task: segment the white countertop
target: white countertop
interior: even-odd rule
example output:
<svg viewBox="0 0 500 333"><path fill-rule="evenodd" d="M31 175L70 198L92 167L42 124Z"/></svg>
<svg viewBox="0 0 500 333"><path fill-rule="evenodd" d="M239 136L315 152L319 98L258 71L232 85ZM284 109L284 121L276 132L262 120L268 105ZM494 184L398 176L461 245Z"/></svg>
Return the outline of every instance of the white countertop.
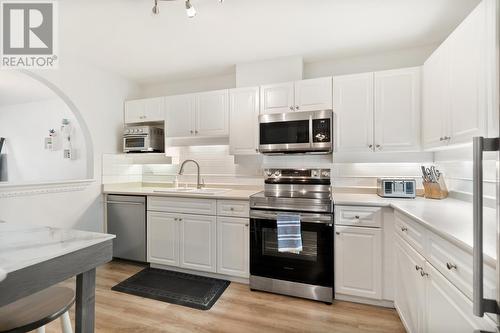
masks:
<svg viewBox="0 0 500 333"><path fill-rule="evenodd" d="M375 194L334 193L335 205L385 206L390 207L404 214L428 228L442 237L454 243L472 254L473 238L473 213L472 203L450 198L439 200L427 199L419 197L415 199L404 199L382 198ZM496 244L497 240L496 227L496 210L491 208L484 207L484 234L483 249L485 256L484 261L493 266L496 264Z"/></svg>
<svg viewBox="0 0 500 333"><path fill-rule="evenodd" d="M159 196L180 197L193 198L216 199L239 200L248 200L250 196L261 191L261 189L246 189L242 188L238 189L230 189L230 185L226 186L222 186L222 188L229 188L225 192L213 194L195 193L169 192L156 192L159 191L164 190L169 187L153 186L144 186L132 183L133 184L109 184L103 185L103 193L106 194L139 195Z"/></svg>
<svg viewBox="0 0 500 333"><path fill-rule="evenodd" d="M115 235L101 233L89 232L70 229L64 229L42 226L8 223L0 221L0 267L4 272L8 273L42 262L106 241L115 238Z"/></svg>

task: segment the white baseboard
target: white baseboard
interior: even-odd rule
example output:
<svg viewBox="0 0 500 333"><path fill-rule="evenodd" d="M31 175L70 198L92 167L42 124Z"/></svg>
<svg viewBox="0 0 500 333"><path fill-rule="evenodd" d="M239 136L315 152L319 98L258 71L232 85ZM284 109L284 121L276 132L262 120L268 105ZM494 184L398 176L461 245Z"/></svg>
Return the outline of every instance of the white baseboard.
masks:
<svg viewBox="0 0 500 333"><path fill-rule="evenodd" d="M394 308L394 303L393 301L385 300L375 300L367 298L362 297L339 294L335 293L335 300L346 301L350 302L366 304L371 305L385 307L390 308Z"/></svg>
<svg viewBox="0 0 500 333"><path fill-rule="evenodd" d="M229 280L229 281L239 283L245 284L249 285L249 279L240 277L231 276L223 274L208 272L199 271L195 270L182 268L178 267L164 265L151 263L150 266L152 268L162 269L185 273L202 276L213 278Z"/></svg>

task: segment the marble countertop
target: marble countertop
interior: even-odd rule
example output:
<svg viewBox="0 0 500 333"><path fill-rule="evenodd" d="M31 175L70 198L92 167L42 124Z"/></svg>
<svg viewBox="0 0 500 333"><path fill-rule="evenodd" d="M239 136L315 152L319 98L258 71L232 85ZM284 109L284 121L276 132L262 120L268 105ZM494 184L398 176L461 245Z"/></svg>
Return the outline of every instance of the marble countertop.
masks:
<svg viewBox="0 0 500 333"><path fill-rule="evenodd" d="M0 269L8 273L39 263L109 240L115 238L115 235L67 229L55 228L43 226L30 225L4 222L0 221Z"/></svg>
<svg viewBox="0 0 500 333"><path fill-rule="evenodd" d="M194 193L172 192L156 192L159 191L164 190L169 187L163 186L143 186L139 184L132 183L130 184L109 184L103 185L103 193L106 194L139 195L182 197L193 198L216 199L239 200L248 200L250 196L261 191L263 189L254 188L250 189L246 188L231 188L231 186L216 186L222 188L227 188L228 190L223 192L214 194ZM213 187L211 184L207 187Z"/></svg>
<svg viewBox="0 0 500 333"><path fill-rule="evenodd" d="M450 198L439 200L435 200L418 197L415 199L404 199L382 198L375 194L334 193L335 205L383 206L390 207L396 210L418 222L437 234L455 244L468 252L472 253L473 239L473 213L472 203L456 199ZM484 234L483 249L485 256L484 261L493 266L496 264L496 243L497 239L496 222L496 210L491 208L485 207L483 211L484 221Z"/></svg>

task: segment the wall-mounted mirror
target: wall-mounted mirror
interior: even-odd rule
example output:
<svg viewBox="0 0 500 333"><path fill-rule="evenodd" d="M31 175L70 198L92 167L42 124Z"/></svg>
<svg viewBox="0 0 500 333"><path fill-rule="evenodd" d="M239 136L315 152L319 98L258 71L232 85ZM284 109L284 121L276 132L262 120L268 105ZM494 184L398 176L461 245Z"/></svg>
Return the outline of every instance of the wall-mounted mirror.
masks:
<svg viewBox="0 0 500 333"><path fill-rule="evenodd" d="M11 185L37 183L47 183L76 180L88 179L92 173L89 169L89 149L89 138L87 130L74 106L62 92L58 91L47 82L31 74L17 71L3 71L0 76L0 139L1 143L0 160L0 185Z"/></svg>

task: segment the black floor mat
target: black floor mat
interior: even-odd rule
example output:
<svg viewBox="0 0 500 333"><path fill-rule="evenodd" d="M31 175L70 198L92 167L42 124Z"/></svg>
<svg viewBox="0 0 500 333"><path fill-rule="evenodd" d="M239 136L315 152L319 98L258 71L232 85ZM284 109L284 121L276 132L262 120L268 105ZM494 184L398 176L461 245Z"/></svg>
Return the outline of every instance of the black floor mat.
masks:
<svg viewBox="0 0 500 333"><path fill-rule="evenodd" d="M113 290L157 300L185 306L197 309L206 310L210 309L215 303L229 285L230 281L171 271L152 268L147 268L111 288Z"/></svg>

